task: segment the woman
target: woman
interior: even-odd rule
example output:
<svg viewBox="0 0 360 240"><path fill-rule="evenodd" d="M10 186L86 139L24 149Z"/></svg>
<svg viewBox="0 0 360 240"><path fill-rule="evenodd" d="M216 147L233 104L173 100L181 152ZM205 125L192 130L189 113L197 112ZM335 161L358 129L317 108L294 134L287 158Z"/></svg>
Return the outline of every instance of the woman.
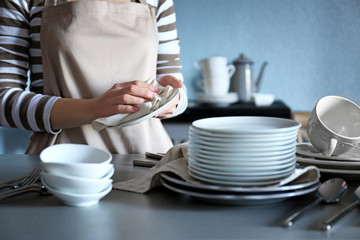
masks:
<svg viewBox="0 0 360 240"><path fill-rule="evenodd" d="M94 1L84 0L68 2L61 0L3 0L0 4L0 11L2 19L0 27L1 50L0 55L0 125L6 127L14 127L33 131L27 153L38 153L45 147L53 144L69 142L87 144L116 153L142 153L146 151L163 152L168 150L172 144L159 119L178 115L186 109L187 99L180 72L178 39L175 24L175 15L172 0L142 0ZM170 85L180 89L180 95L156 118L150 119L135 125L118 129L108 128L97 132L91 126L91 122L96 119L120 113L132 113L138 111L137 105L151 100L160 89L144 81L155 76L161 86ZM30 69L30 91L25 91L28 65Z"/></svg>

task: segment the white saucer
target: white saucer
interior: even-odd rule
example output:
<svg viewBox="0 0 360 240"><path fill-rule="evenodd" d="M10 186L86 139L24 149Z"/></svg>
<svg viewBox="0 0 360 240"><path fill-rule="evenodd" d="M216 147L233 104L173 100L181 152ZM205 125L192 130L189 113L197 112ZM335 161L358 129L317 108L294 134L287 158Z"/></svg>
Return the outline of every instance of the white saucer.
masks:
<svg viewBox="0 0 360 240"><path fill-rule="evenodd" d="M215 105L224 106L237 102L239 100L238 98L238 94L235 92L231 92L225 95L220 96L216 95L210 95L202 92L198 92L197 94L197 98L199 102L207 103Z"/></svg>
<svg viewBox="0 0 360 240"><path fill-rule="evenodd" d="M296 153L299 155L316 158L317 159L321 159L339 161L344 161L342 160L349 161L360 161L360 150L356 148L351 149L350 151L341 155L337 156L326 156L321 153L317 150L309 143L299 143L301 144L297 144Z"/></svg>

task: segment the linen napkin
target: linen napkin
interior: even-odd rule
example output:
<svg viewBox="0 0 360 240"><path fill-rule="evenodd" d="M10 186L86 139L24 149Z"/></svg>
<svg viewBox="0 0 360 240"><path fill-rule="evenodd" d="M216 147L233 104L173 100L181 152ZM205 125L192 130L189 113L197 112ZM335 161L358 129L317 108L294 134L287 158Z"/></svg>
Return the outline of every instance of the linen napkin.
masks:
<svg viewBox="0 0 360 240"><path fill-rule="evenodd" d="M108 117L95 119L92 123L92 127L97 131L99 131L107 127L121 127L121 124L128 123L126 126L132 125L138 123L138 121L135 121L149 114L153 113L158 110L173 99L178 93L178 89L172 87L168 85L168 86L164 87L158 84L154 78L147 80L146 82L157 86L160 90L157 97L153 97L152 101L143 103L138 105L139 109L137 112L128 114L116 114ZM142 119L145 120L147 119Z"/></svg>
<svg viewBox="0 0 360 240"><path fill-rule="evenodd" d="M204 184L204 183L195 179L189 175L188 170L188 143L184 143L172 147L156 165L147 171L142 175L130 180L119 182L113 184L113 189L122 190L139 193L145 193L154 188L161 185L160 178L160 173L165 172L170 172L178 176L185 181L190 183L199 184ZM292 184L305 182L313 180L318 180L320 176L319 170L313 166L309 166L302 169L297 169L293 174L288 177L284 179L278 184L271 186L276 186L288 184Z"/></svg>

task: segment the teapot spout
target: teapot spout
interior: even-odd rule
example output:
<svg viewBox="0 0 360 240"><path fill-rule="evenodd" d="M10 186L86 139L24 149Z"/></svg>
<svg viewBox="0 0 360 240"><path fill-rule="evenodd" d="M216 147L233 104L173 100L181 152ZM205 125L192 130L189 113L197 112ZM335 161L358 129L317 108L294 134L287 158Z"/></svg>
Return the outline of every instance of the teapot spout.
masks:
<svg viewBox="0 0 360 240"><path fill-rule="evenodd" d="M267 66L268 62L265 61L262 65L257 79L255 85L254 93L255 91L255 93L258 92L260 87L263 76L264 71L266 66Z"/></svg>

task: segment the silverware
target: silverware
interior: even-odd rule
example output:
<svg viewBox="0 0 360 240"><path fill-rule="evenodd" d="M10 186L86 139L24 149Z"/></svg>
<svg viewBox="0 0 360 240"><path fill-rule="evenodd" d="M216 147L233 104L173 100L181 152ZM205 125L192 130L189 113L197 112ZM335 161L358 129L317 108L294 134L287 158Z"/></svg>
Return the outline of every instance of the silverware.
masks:
<svg viewBox="0 0 360 240"><path fill-rule="evenodd" d="M0 189L7 188L13 188L15 189L23 187L30 185L34 183L40 179L41 168L35 168L26 176L19 179L20 178L16 178L6 181L7 183L0 185ZM10 183L16 182L16 180L19 181L19 180L21 181L14 185Z"/></svg>
<svg viewBox="0 0 360 240"><path fill-rule="evenodd" d="M289 227L293 225L294 221L302 215L309 209L315 206L321 202L331 203L338 202L340 198L344 196L346 194L347 190L347 184L343 179L339 178L333 178L326 181L322 184L321 184L316 193L317 198L314 202L310 204L298 211L293 214L284 221L283 224L285 227Z"/></svg>
<svg viewBox="0 0 360 240"><path fill-rule="evenodd" d="M32 184L30 185L2 193L0 193L0 200L3 200L12 197L20 195L25 193L34 192L38 192L44 195L51 195L44 186L37 184Z"/></svg>
<svg viewBox="0 0 360 240"><path fill-rule="evenodd" d="M333 225L343 217L349 213L356 207L360 204L360 185L355 191L353 196L354 202L349 205L343 209L333 216L323 223L322 228L325 231L327 231L331 229Z"/></svg>
<svg viewBox="0 0 360 240"><path fill-rule="evenodd" d="M134 159L133 161L133 165L135 166L139 166L152 167L156 165L162 158L165 154L163 153L157 153L149 152L145 152L145 159Z"/></svg>

